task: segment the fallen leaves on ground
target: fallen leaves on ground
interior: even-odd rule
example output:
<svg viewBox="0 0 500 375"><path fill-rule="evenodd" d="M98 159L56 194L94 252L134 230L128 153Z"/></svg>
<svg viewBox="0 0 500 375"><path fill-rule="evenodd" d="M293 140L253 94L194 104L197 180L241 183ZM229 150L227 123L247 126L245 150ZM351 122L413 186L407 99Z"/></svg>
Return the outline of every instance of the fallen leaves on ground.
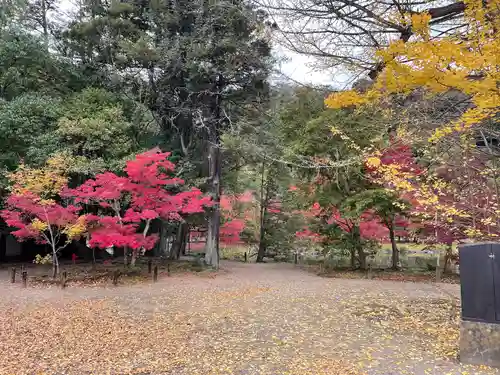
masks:
<svg viewBox="0 0 500 375"><path fill-rule="evenodd" d="M57 374L216 375L356 375L467 374L482 375L498 373L494 369L460 365L456 359L458 340L458 311L452 297L430 284L416 284L360 280L325 279L286 266L233 264L216 278L201 278L188 275L165 278L156 283L131 285L114 288L23 289L7 284L0 302L0 349L7 354L0 358L0 374ZM452 292L458 295L458 287L449 284Z"/></svg>
<svg viewBox="0 0 500 375"><path fill-rule="evenodd" d="M435 282L436 278L435 270L431 272L415 273L408 271L378 270L373 270L372 272L357 270L358 271L346 270L325 270L324 268L314 265L316 266L305 266L304 268L323 277L332 278L359 279L366 279L392 281L411 282ZM456 274L446 274L441 276L440 282L450 284L460 284L460 277Z"/></svg>
<svg viewBox="0 0 500 375"><path fill-rule="evenodd" d="M139 373L144 366L149 371L162 369L173 364L182 364L182 359L175 354L186 349L183 345L186 331L184 324L180 316L170 316L162 314L156 314L146 318L140 315L128 314L124 311L120 311L111 301L99 300L85 300L62 306L50 304L43 304L29 307L20 311L12 309L5 310L0 318L2 329L0 336L0 350L9 356L3 356L0 373L5 374L27 374L82 373L105 374L119 369L121 373Z"/></svg>

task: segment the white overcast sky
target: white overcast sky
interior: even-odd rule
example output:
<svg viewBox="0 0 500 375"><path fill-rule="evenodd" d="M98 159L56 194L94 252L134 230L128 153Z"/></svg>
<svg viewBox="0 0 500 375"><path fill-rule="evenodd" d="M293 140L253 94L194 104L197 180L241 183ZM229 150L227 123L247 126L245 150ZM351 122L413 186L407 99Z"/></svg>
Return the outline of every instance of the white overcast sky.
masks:
<svg viewBox="0 0 500 375"><path fill-rule="evenodd" d="M325 71L320 71L311 67L311 65L315 60L306 56L284 50L280 48L275 48L279 50L279 54L286 56L288 61L278 64L277 68L282 72L284 76L288 77L295 81L308 85L322 85L332 83L332 77Z"/></svg>

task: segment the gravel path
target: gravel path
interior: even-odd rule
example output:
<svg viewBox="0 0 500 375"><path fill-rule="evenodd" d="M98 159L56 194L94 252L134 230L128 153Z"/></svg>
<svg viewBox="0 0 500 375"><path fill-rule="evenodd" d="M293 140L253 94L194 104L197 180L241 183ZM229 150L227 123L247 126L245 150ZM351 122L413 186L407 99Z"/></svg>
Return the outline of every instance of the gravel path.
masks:
<svg viewBox="0 0 500 375"><path fill-rule="evenodd" d="M69 287L63 291L55 287L31 288L25 289L3 281L0 297L0 374L143 374L173 374L177 375L214 374L271 374L392 375L415 374L422 375L497 374L494 369L461 365L456 361L458 340L458 312L452 297L460 295L458 285L413 283L321 278L285 264L264 264L223 263L222 272L215 277L188 275L161 278L158 283L113 287Z"/></svg>

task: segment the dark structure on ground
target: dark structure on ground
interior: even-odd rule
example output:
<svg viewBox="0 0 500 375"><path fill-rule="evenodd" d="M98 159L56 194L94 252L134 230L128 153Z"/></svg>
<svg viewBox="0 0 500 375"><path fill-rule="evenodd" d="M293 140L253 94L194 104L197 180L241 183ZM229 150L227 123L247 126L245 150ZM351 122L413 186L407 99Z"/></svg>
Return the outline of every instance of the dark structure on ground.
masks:
<svg viewBox="0 0 500 375"><path fill-rule="evenodd" d="M460 252L461 295L462 299L462 316L460 342L460 359L463 363L500 367L500 243L481 243L461 246Z"/></svg>

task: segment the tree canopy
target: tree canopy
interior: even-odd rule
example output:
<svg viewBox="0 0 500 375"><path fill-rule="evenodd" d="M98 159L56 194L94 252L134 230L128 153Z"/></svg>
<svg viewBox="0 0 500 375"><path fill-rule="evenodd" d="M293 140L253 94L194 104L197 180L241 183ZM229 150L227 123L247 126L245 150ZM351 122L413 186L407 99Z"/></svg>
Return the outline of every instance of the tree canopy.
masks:
<svg viewBox="0 0 500 375"><path fill-rule="evenodd" d="M348 252L353 267L365 267L378 242L391 243L393 268L400 267L396 237L429 243L453 243L498 237L498 108L499 4L497 0L435 1L250 1L112 2L85 0L69 10L53 0L26 0L7 3L0 15L0 145L1 191L3 198L32 193L66 208L59 181L71 189L88 189L127 178L126 163L157 146L177 168L168 172L176 183L156 189L152 194L181 194L184 188L194 189L211 201L193 215L181 211L176 221L158 214L146 226L160 237L156 251L166 251L174 259L186 248L190 228L206 235L205 261L217 269L219 262L219 244L224 239L255 247L258 262L271 253L292 254L307 248L321 248L324 254ZM325 84L314 87L276 81L272 73L281 57L272 48L278 44L317 60L316 68L325 71ZM327 86L332 67L340 75L357 81L348 89ZM115 216L123 217L136 191L128 191ZM84 210L98 217L102 208L89 204ZM98 183L103 175L116 177ZM174 251L166 249L175 242Z"/></svg>

